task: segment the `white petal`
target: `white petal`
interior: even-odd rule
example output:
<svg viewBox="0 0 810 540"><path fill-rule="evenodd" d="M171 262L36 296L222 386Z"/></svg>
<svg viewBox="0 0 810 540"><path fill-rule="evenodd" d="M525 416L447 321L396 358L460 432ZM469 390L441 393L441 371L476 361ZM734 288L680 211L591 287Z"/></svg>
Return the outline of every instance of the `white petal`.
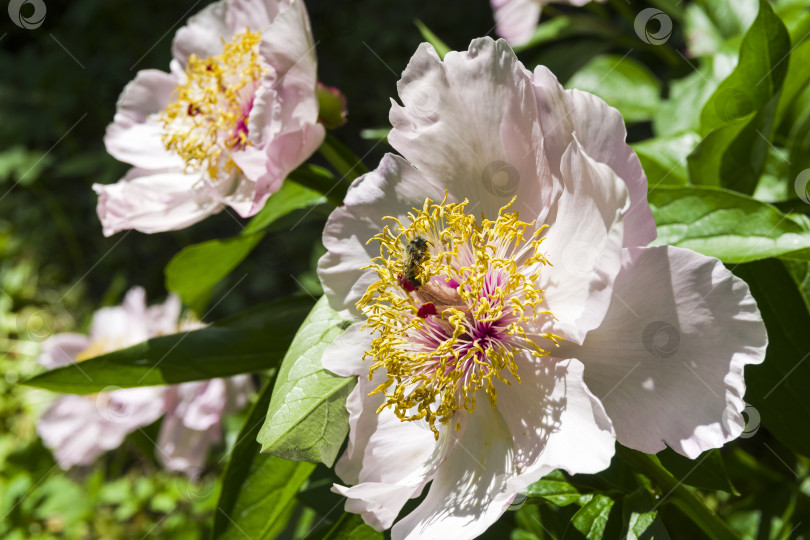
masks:
<svg viewBox="0 0 810 540"><path fill-rule="evenodd" d="M234 33L233 28L227 24L226 17L229 5L225 0L221 0L207 6L198 13L190 17L187 23L177 31L172 46L172 55L185 67L188 57L194 54L201 58L207 58L221 53L223 49L222 40L229 41ZM244 31L243 27L238 31Z"/></svg>
<svg viewBox="0 0 810 540"><path fill-rule="evenodd" d="M150 171L139 169L132 169L124 178L115 184L107 185L94 184L93 188L99 196L97 211L102 222L105 236L109 236L123 230L134 229L147 233L159 232L182 229L222 210L222 204L215 200L209 188L196 176L184 174L181 169L165 172Z"/></svg>
<svg viewBox="0 0 810 540"><path fill-rule="evenodd" d="M596 473L608 467L614 453L615 439L610 421L601 404L590 392L583 381L584 365L575 359L561 360L549 357L538 359L527 354L516 358L519 362L518 373L522 382L508 386L500 384L498 390L498 408L510 431L514 445L514 459L517 471L522 477L516 485L521 488L535 481L554 469L561 468L571 473Z"/></svg>
<svg viewBox="0 0 810 540"><path fill-rule="evenodd" d="M182 304L178 296L171 293L163 304L155 305L146 309L146 318L148 323L150 336L165 335L177 333Z"/></svg>
<svg viewBox="0 0 810 540"><path fill-rule="evenodd" d="M363 328L364 322L359 322L352 325L336 338L324 351L322 358L322 364L324 368L340 376L353 376L357 375L367 378L369 370L369 362L363 362L363 358L366 351L370 350L372 338L370 330Z"/></svg>
<svg viewBox="0 0 810 540"><path fill-rule="evenodd" d="M505 39L513 46L522 45L529 41L540 19L541 5L540 0L490 0L493 8L497 34Z"/></svg>
<svg viewBox="0 0 810 540"><path fill-rule="evenodd" d="M561 158L561 175L565 186L562 195L551 209L548 219L550 226L545 233L546 239L541 247L552 265L541 271L541 286L546 292L547 305L556 318L555 332L567 339L581 344L586 332L599 324L610 302L611 285L620 267L620 255L624 229L623 216L629 203L625 185L608 167L591 159L575 139Z"/></svg>
<svg viewBox="0 0 810 540"><path fill-rule="evenodd" d="M631 206L626 217L624 246L646 245L656 237L655 225L647 200L647 181L637 156L625 142L626 130L620 113L595 95L575 90L565 91L552 73L542 65L534 70L533 81L544 138L544 150L553 174L559 171L562 157L575 135L587 154L596 161L606 164L626 183L630 196Z"/></svg>
<svg viewBox="0 0 810 540"><path fill-rule="evenodd" d="M494 42L490 37L473 40L467 52L449 52L442 63L431 45L421 44L411 59L398 84L398 91L404 106L393 103L389 115L393 128L388 137L389 143L420 171L460 201L467 197L475 204L474 211L493 219L499 209L516 195L520 205L528 204L535 218L550 203L553 192L551 174L542 152L542 135L531 84L531 75L517 59L505 41Z"/></svg>
<svg viewBox="0 0 810 540"><path fill-rule="evenodd" d="M108 152L119 160L137 167L152 169L183 167L183 162L175 153L167 151L162 141L163 128L161 122L149 116L162 110L169 102L177 84L176 79L173 75L156 70L144 70L137 73L135 79L128 83L118 100L114 121L107 128L104 140Z"/></svg>
<svg viewBox="0 0 810 540"><path fill-rule="evenodd" d="M76 357L91 345L91 340L85 335L74 333L61 333L52 336L43 342L42 349L38 362L46 368L51 369L68 365L76 361Z"/></svg>
<svg viewBox="0 0 810 540"><path fill-rule="evenodd" d="M512 443L509 431L498 412L493 409L486 400L481 400L474 413L464 416L461 432L451 431L459 439L452 452L437 470L425 499L415 510L402 519L393 527L391 536L393 540L406 539L440 538L467 539L478 536L500 517L509 506L517 491L508 485L516 470L513 462Z"/></svg>
<svg viewBox="0 0 810 540"><path fill-rule="evenodd" d="M745 283L731 274L719 261L687 250L671 247L624 249L623 269L615 283L613 301L602 325L589 333L582 348L563 343L563 351L580 359L586 366L585 381L603 403L614 425L620 443L648 453L658 452L668 445L681 454L694 458L705 450L718 447L740 435L744 424L740 414L744 407L744 365L762 362L767 344L767 335L756 304Z"/></svg>
<svg viewBox="0 0 810 540"><path fill-rule="evenodd" d="M438 443L425 422L402 422L389 408L376 413L383 400L381 395L368 396L370 392L385 380L385 375L379 370L372 381L362 375L346 402L350 415L350 435L347 449L338 462L335 469L340 478L349 484L358 484L350 488L337 485L332 489L348 497L345 510L362 514L367 523L380 529L389 528L407 500L418 495L433 473L447 451L448 437L440 438Z"/></svg>
<svg viewBox="0 0 810 540"><path fill-rule="evenodd" d="M407 162L398 156L386 153L377 169L364 175L353 182L344 200L344 206L335 209L329 217L323 233L323 242L328 251L318 262L318 274L331 305L344 318L360 318L355 304L377 278L371 270L360 270L380 253L377 243L366 244L368 240L381 231L384 225L383 216L402 218L415 207L421 208L427 197L440 202L444 196L444 190L423 176ZM459 202L449 197L448 202Z"/></svg>

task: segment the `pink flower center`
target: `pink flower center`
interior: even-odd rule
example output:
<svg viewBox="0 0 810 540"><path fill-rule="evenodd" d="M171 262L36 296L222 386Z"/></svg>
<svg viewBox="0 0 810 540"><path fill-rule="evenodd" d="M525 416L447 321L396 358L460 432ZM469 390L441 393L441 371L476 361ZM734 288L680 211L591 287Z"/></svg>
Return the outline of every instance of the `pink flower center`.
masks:
<svg viewBox="0 0 810 540"><path fill-rule="evenodd" d="M379 278L367 291L357 307L369 317L366 324L374 335L371 348L364 356L372 361L370 377L378 370L384 369L388 379L371 393L384 393L386 400L382 407L391 407L402 421L426 420L437 437L436 422L448 422L458 410L475 410L477 392L482 389L494 405L497 399L495 381L520 383L514 355L525 351L537 357L549 354L536 341L555 343L558 337L542 330L552 314L542 309L544 293L536 284L543 267L549 263L540 252L542 228L518 220L518 212L506 212L512 203L503 207L495 221L485 219L479 224L474 217L465 213L466 201L460 204L434 203L427 199L423 208L408 215L411 222L407 227L394 217L395 230L386 227L374 239L380 243L380 254L369 267L375 270Z"/></svg>
<svg viewBox="0 0 810 540"><path fill-rule="evenodd" d="M262 62L259 54L260 32L252 32L247 28L244 33L236 34L230 42L224 42L222 54L202 59L193 54L189 57L185 72L185 82L176 87L172 101L158 114L164 128L163 141L166 148L180 156L190 171L205 169L212 180L218 178L220 170L230 173L237 168L230 156L231 151L239 151L250 145L248 123L259 81L270 68Z"/></svg>

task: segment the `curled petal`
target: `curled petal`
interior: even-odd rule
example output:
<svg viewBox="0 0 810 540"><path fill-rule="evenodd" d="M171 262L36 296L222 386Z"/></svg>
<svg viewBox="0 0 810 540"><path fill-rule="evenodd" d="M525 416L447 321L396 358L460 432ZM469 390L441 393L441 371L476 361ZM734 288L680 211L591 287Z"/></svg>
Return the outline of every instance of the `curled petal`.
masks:
<svg viewBox="0 0 810 540"><path fill-rule="evenodd" d="M619 443L648 453L656 453L668 445L685 456L694 458L707 449L719 447L740 435L743 425L744 365L762 363L767 343L767 335L759 312L746 284L734 276L716 259L674 247L626 248L623 253L623 269L616 281L613 300L602 325L589 333L582 347L563 343L563 351L580 359L585 365L585 382L601 401L614 424Z"/></svg>

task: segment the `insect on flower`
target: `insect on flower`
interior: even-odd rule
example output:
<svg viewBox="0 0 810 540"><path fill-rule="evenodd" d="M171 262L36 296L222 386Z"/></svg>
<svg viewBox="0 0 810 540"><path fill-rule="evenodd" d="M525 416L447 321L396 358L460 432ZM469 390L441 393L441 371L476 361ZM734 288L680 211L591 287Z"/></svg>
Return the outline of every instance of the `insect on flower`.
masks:
<svg viewBox="0 0 810 540"><path fill-rule="evenodd" d="M410 292L416 290L422 283L419 277L421 270L421 266L428 255L428 241L421 237L417 236L406 245L406 254L403 265L405 271L398 276L400 284L406 291Z"/></svg>

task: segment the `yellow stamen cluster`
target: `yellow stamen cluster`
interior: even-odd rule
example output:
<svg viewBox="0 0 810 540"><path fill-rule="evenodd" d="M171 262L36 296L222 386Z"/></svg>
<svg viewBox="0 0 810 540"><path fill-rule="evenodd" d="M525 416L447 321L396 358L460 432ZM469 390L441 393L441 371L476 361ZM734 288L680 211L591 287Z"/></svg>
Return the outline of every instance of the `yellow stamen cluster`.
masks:
<svg viewBox="0 0 810 540"><path fill-rule="evenodd" d="M468 202L449 204L444 200L439 205L428 199L421 210L413 209L407 227L399 219L388 217L396 224L392 229L387 226L371 240L380 243L380 254L369 267L376 271L379 280L370 286L356 306L368 316L367 325L375 336L364 358L372 361L369 378L379 369L385 369L388 379L371 393L383 393L387 399L380 408L391 407L402 421L426 420L437 438L436 420L444 424L459 410L474 411L476 404L476 392L483 388L494 406L497 401L495 379L511 385L505 375L520 383L515 353L527 348L536 356L548 355L527 333L556 342L557 335L533 333L537 317L551 313L538 309L544 299L544 291L536 286L542 268L549 263L540 251L542 228L538 228L526 239L527 230L535 224L520 221L517 211L508 211L514 200L501 209L496 220L482 219L479 225L474 216L464 213ZM425 239L431 248L416 270L421 284L416 291L407 292L402 285L402 277L408 266L408 245L417 237ZM436 314L425 318L419 315L419 307L428 302L435 304ZM477 335L482 328L495 329L494 338Z"/></svg>
<svg viewBox="0 0 810 540"><path fill-rule="evenodd" d="M223 42L224 49L222 54L203 59L195 55L190 55L186 68L186 82L176 88L173 99L160 114L164 129L163 142L166 148L183 158L189 171L206 168L211 179L216 179L222 153L228 148L241 148L249 144L246 129L239 129L248 122L245 114L246 100L252 100L252 88L247 92L242 90L253 85L264 75L268 68L261 63L258 48L262 33L247 30L242 33L236 34L231 42ZM235 165L229 157L222 166L232 170Z"/></svg>

